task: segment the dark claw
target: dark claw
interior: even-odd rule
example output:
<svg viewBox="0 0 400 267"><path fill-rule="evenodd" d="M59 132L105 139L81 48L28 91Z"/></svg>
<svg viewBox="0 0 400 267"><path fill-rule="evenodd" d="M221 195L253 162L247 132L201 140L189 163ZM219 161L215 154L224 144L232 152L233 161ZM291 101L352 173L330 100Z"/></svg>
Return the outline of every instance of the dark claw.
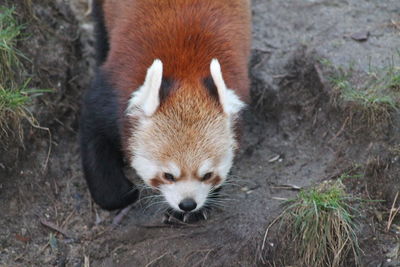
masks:
<svg viewBox="0 0 400 267"><path fill-rule="evenodd" d="M176 211L172 209L168 209L164 215L162 221L163 223L168 224L175 224L190 223L194 223L203 220L207 220L208 218L208 213L206 209L202 209L198 211L194 212L186 213Z"/></svg>
<svg viewBox="0 0 400 267"><path fill-rule="evenodd" d="M162 218L162 223L167 224L169 223L169 218L170 218L169 214L165 213Z"/></svg>
<svg viewBox="0 0 400 267"><path fill-rule="evenodd" d="M183 216L183 221L184 223L188 223L190 219L190 213L185 213Z"/></svg>

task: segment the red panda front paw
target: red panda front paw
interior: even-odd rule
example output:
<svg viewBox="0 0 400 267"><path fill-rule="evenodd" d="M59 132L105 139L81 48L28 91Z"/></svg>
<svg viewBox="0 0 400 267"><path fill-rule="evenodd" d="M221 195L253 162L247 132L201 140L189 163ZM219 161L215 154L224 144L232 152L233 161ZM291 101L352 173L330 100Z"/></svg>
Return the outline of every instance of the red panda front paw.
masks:
<svg viewBox="0 0 400 267"><path fill-rule="evenodd" d="M208 210L206 209L202 209L198 211L194 212L186 213L179 212L172 209L168 209L164 214L162 221L165 224L188 224L197 222L203 220L207 220L208 218Z"/></svg>

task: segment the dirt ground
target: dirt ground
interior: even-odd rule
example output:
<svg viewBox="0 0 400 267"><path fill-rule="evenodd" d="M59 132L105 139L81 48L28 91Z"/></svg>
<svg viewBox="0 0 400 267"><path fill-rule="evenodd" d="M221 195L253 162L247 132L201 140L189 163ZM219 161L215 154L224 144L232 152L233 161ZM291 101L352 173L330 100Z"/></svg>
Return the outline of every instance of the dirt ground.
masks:
<svg viewBox="0 0 400 267"><path fill-rule="evenodd" d="M51 139L46 131L32 130L27 131L26 148L8 148L0 156L0 266L109 266L284 266L273 251L280 238L272 233L265 250L260 251L266 227L282 210L280 198L292 198L296 191L282 189L282 185L309 186L328 179L334 179L349 170L362 173L363 179L347 183L348 190L360 197L387 201L367 205L358 219L362 266L400 266L399 256L400 228L385 232L387 213L396 192L400 190L400 136L400 115L394 111L390 121L380 126L378 133L361 121L355 130L344 123L349 116L348 110L332 105L332 89L328 82L330 70L320 63L321 58L328 58L335 67L348 67L351 62L362 72L369 65L383 66L392 59L400 41L400 29L390 24L400 20L400 4L398 0L376 1L342 0L329 1L319 0L253 0L253 56L251 62L252 92L253 103L245 113L245 128L242 145L232 172L231 181L222 191L223 207L212 211L209 220L186 226L169 226L161 223L164 208L151 197L153 193L143 190L141 198L118 227L112 227L112 220L117 213L103 211L93 204L82 176L77 138L80 95L90 82L93 52L92 25L86 13L88 9L86 0L42 1L32 1L33 22L28 28L33 36L21 43L21 50L29 57L33 58L34 86L56 89L54 93L39 100L34 108L41 124L51 130ZM351 38L352 34L368 32L368 40L360 42ZM132 179L140 182L132 172ZM353 121L359 120L356 113ZM398 219L393 226L400 225Z"/></svg>

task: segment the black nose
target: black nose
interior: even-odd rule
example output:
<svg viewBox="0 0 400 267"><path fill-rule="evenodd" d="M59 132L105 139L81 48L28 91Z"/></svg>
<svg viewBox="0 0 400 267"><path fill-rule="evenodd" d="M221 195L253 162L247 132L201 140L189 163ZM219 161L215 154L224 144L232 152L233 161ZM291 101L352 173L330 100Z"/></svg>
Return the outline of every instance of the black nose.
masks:
<svg viewBox="0 0 400 267"><path fill-rule="evenodd" d="M183 200L179 203L179 208L184 211L188 211L187 212L194 210L197 206L196 202L192 199L191 198L187 198Z"/></svg>

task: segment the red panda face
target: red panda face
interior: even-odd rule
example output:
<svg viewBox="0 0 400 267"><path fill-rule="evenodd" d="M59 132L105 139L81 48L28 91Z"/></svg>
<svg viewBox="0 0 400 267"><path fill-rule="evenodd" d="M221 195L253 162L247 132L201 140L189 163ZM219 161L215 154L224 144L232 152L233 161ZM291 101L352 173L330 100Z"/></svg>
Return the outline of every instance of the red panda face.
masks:
<svg viewBox="0 0 400 267"><path fill-rule="evenodd" d="M183 83L160 104L159 97L159 90L162 78L162 63L156 60L149 69L143 86L133 94L126 114L136 121L136 126L129 141L128 150L132 156L130 164L147 185L160 190L171 207L179 211L186 212L199 210L205 205L209 194L213 189L219 187L226 179L232 164L235 150L237 146L233 125L239 111L244 105L235 94L225 86L218 61L213 59L210 67L212 78L218 90L218 101L210 96L205 88L198 84Z"/></svg>

